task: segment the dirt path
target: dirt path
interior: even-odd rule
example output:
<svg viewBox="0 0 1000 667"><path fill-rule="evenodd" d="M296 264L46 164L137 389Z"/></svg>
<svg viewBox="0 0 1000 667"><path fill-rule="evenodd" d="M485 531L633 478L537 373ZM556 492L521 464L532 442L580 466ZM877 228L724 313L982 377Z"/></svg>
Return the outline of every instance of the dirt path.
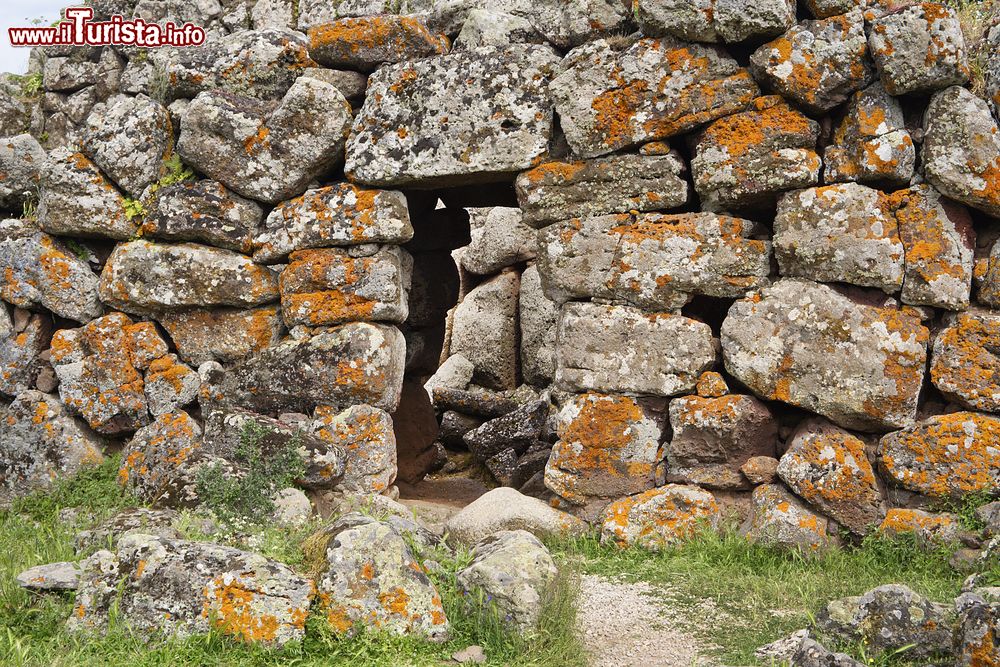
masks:
<svg viewBox="0 0 1000 667"><path fill-rule="evenodd" d="M715 667L718 663L704 657L705 644L683 629L685 611L671 607L663 601L663 594L645 582L633 583L617 582L593 575L586 575L581 578L578 617L578 627L594 667Z"/></svg>

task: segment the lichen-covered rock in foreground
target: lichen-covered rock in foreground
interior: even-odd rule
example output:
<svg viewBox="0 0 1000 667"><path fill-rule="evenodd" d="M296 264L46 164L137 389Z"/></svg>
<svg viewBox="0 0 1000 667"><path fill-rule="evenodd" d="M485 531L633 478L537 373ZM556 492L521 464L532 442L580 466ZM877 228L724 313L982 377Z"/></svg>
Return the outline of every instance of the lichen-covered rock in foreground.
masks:
<svg viewBox="0 0 1000 667"><path fill-rule="evenodd" d="M719 119L707 127L697 140L691 166L695 188L703 202L703 206L712 210L745 209L772 204L776 194L786 190L810 186L818 183L822 160L816 152L819 125L775 95L756 98L748 110Z"/></svg>
<svg viewBox="0 0 1000 667"><path fill-rule="evenodd" d="M288 264L279 275L283 318L288 327L300 324L311 326L333 325L353 321L379 321L401 323L406 320L408 313L408 293L410 288L413 258L399 246L383 246L373 253L359 254L340 248L298 250L291 253Z"/></svg>
<svg viewBox="0 0 1000 667"><path fill-rule="evenodd" d="M906 429L888 434L880 440L878 452L880 467L889 480L909 490L931 497L961 499L967 495L984 492L993 493L1000 489L1000 419L973 412L958 412L932 417Z"/></svg>
<svg viewBox="0 0 1000 667"><path fill-rule="evenodd" d="M588 303L567 303L562 308L558 333L556 386L569 391L617 392L666 396L683 393L694 388L701 373L714 365L715 355L711 329L708 325L677 314L663 312L647 313L636 308Z"/></svg>
<svg viewBox="0 0 1000 667"><path fill-rule="evenodd" d="M323 532L329 539L325 552L326 569L316 583L320 605L319 612L324 615L333 631L339 635L352 635L362 628L384 631L402 635L413 634L435 641L446 641L449 633L449 625L439 594L403 538L390 525L357 513L345 515Z"/></svg>
<svg viewBox="0 0 1000 667"><path fill-rule="evenodd" d="M183 113L177 150L186 163L243 196L272 204L300 193L311 180L340 162L351 118L349 104L334 86L311 77L302 77L295 82L277 105L219 92L203 92L190 102Z"/></svg>
<svg viewBox="0 0 1000 667"><path fill-rule="evenodd" d="M851 94L867 85L873 77L864 28L864 20L860 11L854 10L844 14L821 20L804 21L793 27L780 37L758 48L751 57L751 70L759 81L810 111L817 113L826 112L847 100Z"/></svg>
<svg viewBox="0 0 1000 667"><path fill-rule="evenodd" d="M933 344L930 371L932 382L947 398L969 409L990 412L1000 412L1000 360L995 352L1000 348L1000 312L983 310L956 314L936 336Z"/></svg>
<svg viewBox="0 0 1000 667"><path fill-rule="evenodd" d="M487 609L493 607L503 621L516 629L529 632L535 630L541 615L543 604L555 582L558 572L556 565L545 546L533 535L523 530L497 532L477 543L471 552L472 561L457 574L457 582L468 595L485 595Z"/></svg>
<svg viewBox="0 0 1000 667"><path fill-rule="evenodd" d="M217 399L228 405L243 406L262 413L287 411L310 412L318 405L338 407L364 403L392 412L397 407L402 386L405 358L405 344L402 334L395 327L362 323L351 323L339 327L319 328L310 335L288 339L275 346L267 348L212 378L209 390Z"/></svg>
<svg viewBox="0 0 1000 667"><path fill-rule="evenodd" d="M660 441L663 435L664 415L655 411L654 407L632 397L588 393L572 398L559 412L557 420L558 441L553 448L545 468L544 480L546 487L571 503L583 505L593 498L615 498L648 490L656 486L658 468L662 463L664 455Z"/></svg>
<svg viewBox="0 0 1000 667"><path fill-rule="evenodd" d="M397 191L366 189L347 183L308 190L300 196L281 203L267 217L263 229L254 240L254 261L267 263L281 262L291 251L313 248L359 245L369 243L405 243L413 238L405 196Z"/></svg>
<svg viewBox="0 0 1000 667"><path fill-rule="evenodd" d="M303 638L313 592L313 582L294 573L288 566L260 555L217 544L176 540L144 534L131 534L120 539L116 553L101 550L83 562L77 598L67 626L71 631L105 632L114 614L136 631L155 632L184 637L216 631L238 641L279 645Z"/></svg>
<svg viewBox="0 0 1000 667"><path fill-rule="evenodd" d="M58 235L109 238L117 240L125 240L133 237L138 228L138 221L130 220L126 214L123 197L94 164L81 153L75 153L65 148L52 150L42 168L39 192L38 225L46 232Z"/></svg>
<svg viewBox="0 0 1000 667"><path fill-rule="evenodd" d="M716 47L685 43L670 37L658 39L642 39L617 52L608 41L599 40L571 52L563 62L563 71L553 79L550 89L567 141L574 152L583 157L596 157L644 142L662 139L686 132L702 124L745 108L759 91L749 73Z"/></svg>
<svg viewBox="0 0 1000 667"><path fill-rule="evenodd" d="M954 86L935 93L927 109L924 120L925 138L921 155L927 179L944 195L978 209L995 217L1000 217L1000 127L997 120L992 117L987 103L966 89Z"/></svg>
<svg viewBox="0 0 1000 667"><path fill-rule="evenodd" d="M739 469L753 456L775 456L778 435L776 421L767 406L750 395L727 395L715 398L705 398L698 396L684 396L673 399L669 405L670 424L673 435L667 448L667 481L694 484L713 489L741 489L746 487L746 482Z"/></svg>
<svg viewBox="0 0 1000 667"><path fill-rule="evenodd" d="M962 593L955 601L955 612L958 618L955 634L955 666L960 667L977 667L989 665L991 661L995 662L1000 652L1000 590L996 587L985 587Z"/></svg>
<svg viewBox="0 0 1000 667"><path fill-rule="evenodd" d="M637 546L653 550L658 550L693 536L699 528L715 528L720 518L719 506L712 494L696 486L670 484L610 503L601 516L602 541L610 542L622 547Z"/></svg>
<svg viewBox="0 0 1000 667"><path fill-rule="evenodd" d="M395 15L385 15L341 19L330 23L312 26L308 31L310 56L324 67L370 72L384 64L411 61L447 53L450 44L445 36L432 34L425 25L415 18Z"/></svg>
<svg viewBox="0 0 1000 667"><path fill-rule="evenodd" d="M249 257L229 251L191 243L166 244L137 240L118 245L107 262L101 275L100 292L102 300L114 308L138 314L149 314L167 311L214 306L254 306L277 300L279 295L277 275L267 267L255 265Z"/></svg>
<svg viewBox="0 0 1000 667"><path fill-rule="evenodd" d="M752 221L709 213L689 213L675 215L645 214L635 215L621 214L570 220L549 226L539 233L540 258L538 268L547 297L558 302L586 298L628 303L648 310L669 310L682 307L693 294L727 297L736 297L765 284L770 270L770 242L750 237L756 229Z"/></svg>
<svg viewBox="0 0 1000 667"><path fill-rule="evenodd" d="M897 651L906 647L906 652L915 658L949 654L951 650L951 613L945 605L933 602L902 585L890 584L877 587L860 596L840 599L828 603L817 616L817 626L826 635L845 643L856 644L865 643L873 652Z"/></svg>
<svg viewBox="0 0 1000 667"><path fill-rule="evenodd" d="M547 93L548 82L558 61L555 52L547 46L513 45L505 48L487 47L383 67L370 77L365 103L356 118L347 147L346 173L352 181L380 186L405 185L425 187L502 179L511 173L535 166L546 154L552 129L552 111Z"/></svg>
<svg viewBox="0 0 1000 667"><path fill-rule="evenodd" d="M32 390L21 393L10 405L0 409L0 505L7 505L12 499L50 486L54 481L70 477L84 467L101 463L103 443L92 431L69 415L60 401L55 396Z"/></svg>
<svg viewBox="0 0 1000 667"><path fill-rule="evenodd" d="M40 306L60 316L80 322L85 322L99 316L104 310L98 296L98 278L91 270L87 262L79 258L60 240L43 232L29 219L0 221L0 297L12 304L25 308Z"/></svg>
<svg viewBox="0 0 1000 667"><path fill-rule="evenodd" d="M842 427L863 430L884 431L912 424L916 414L918 396L922 385L929 333L917 317L896 309L869 305L825 285L794 279L784 279L733 304L722 326L721 335L726 370L763 398L782 401L820 413Z"/></svg>
<svg viewBox="0 0 1000 667"><path fill-rule="evenodd" d="M828 519L812 511L782 485L778 484L762 484L755 488L752 495L750 517L741 528L741 532L751 541L764 543L789 549L795 549L808 553L836 544L836 538L828 532L829 524Z"/></svg>
<svg viewBox="0 0 1000 667"><path fill-rule="evenodd" d="M888 92L893 95L901 95L932 92L953 85L962 85L969 79L969 72L962 26L956 11L942 3L924 2L913 4L874 20L869 32L869 45L882 82Z"/></svg>
<svg viewBox="0 0 1000 667"><path fill-rule="evenodd" d="M524 222L537 227L572 218L598 216L606 214L666 210L682 206L688 199L688 186L683 177L685 165L679 154L672 152L666 155L620 155L600 159L565 162L547 162L519 175L515 183L519 204L524 213Z"/></svg>
<svg viewBox="0 0 1000 667"><path fill-rule="evenodd" d="M818 281L851 283L859 286L876 287L890 294L899 291L903 281L904 251L889 198L883 192L855 183L847 183L792 192L781 198L774 224L774 249L782 275L803 277Z"/></svg>
<svg viewBox="0 0 1000 667"><path fill-rule="evenodd" d="M788 449L781 458L777 471L782 480L799 496L856 535L864 535L881 523L885 513L885 502L863 441L851 434L821 419L810 419L800 424L788 440Z"/></svg>

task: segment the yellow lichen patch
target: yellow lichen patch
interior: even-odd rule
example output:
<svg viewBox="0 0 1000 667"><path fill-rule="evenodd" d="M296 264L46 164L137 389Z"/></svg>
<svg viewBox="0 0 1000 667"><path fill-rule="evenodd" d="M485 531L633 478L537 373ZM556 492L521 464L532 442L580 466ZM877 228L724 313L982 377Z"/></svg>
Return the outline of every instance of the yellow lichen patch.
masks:
<svg viewBox="0 0 1000 667"><path fill-rule="evenodd" d="M435 36L419 21L409 17L393 15L385 15L342 19L334 22L316 26L309 29L310 51L316 53L316 57L325 62L353 62L357 58L368 59L407 60L446 52L448 41L443 35Z"/></svg>
<svg viewBox="0 0 1000 667"><path fill-rule="evenodd" d="M932 514L918 510L902 508L892 508L887 513L885 518L879 528L880 532L893 534L904 533L919 533L927 535L931 535L947 531L955 527L955 521L951 516L940 514Z"/></svg>
<svg viewBox="0 0 1000 667"><path fill-rule="evenodd" d="M254 608L255 592L243 587L238 580L227 581L228 577L219 576L213 581L206 596L204 615L213 617L215 626L224 633L238 638L244 641L274 641L280 626L278 619L270 614L260 613Z"/></svg>
<svg viewBox="0 0 1000 667"><path fill-rule="evenodd" d="M1000 404L996 397L1000 380L1000 360L994 351L1000 348L1000 318L986 317L963 313L958 315L954 323L941 331L936 340L930 369L932 382L947 395L955 398L964 404L981 409L992 410Z"/></svg>

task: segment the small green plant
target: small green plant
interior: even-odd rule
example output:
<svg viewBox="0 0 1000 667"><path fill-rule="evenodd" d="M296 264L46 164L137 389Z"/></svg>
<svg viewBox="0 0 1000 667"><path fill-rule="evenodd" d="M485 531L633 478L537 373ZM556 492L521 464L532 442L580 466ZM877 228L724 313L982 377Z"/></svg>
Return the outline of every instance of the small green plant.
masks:
<svg viewBox="0 0 1000 667"><path fill-rule="evenodd" d="M130 221L138 217L139 218L145 216L146 212L145 207L141 200L129 197L125 197L123 200L123 208L125 213L126 219Z"/></svg>
<svg viewBox="0 0 1000 667"><path fill-rule="evenodd" d="M172 152L170 156L163 161L165 173L153 187L157 189L161 187L165 187L189 180L193 180L195 175L191 168L183 164L179 156L176 152Z"/></svg>
<svg viewBox="0 0 1000 667"><path fill-rule="evenodd" d="M76 241L72 239L67 238L62 240L67 247L76 257L85 262L89 261L91 256L90 252Z"/></svg>
<svg viewBox="0 0 1000 667"><path fill-rule="evenodd" d="M31 98L38 96L43 91L43 78L41 73L34 73L19 77L19 81L21 92L24 97Z"/></svg>
<svg viewBox="0 0 1000 667"><path fill-rule="evenodd" d="M979 518L976 513L979 508L995 500L992 494L985 491L980 491L967 494L960 499L941 499L933 506L936 511L953 513L958 516L962 527L971 531L978 532L984 529L985 525Z"/></svg>
<svg viewBox="0 0 1000 667"><path fill-rule="evenodd" d="M26 196L22 204L22 219L37 220L37 200L32 196Z"/></svg>
<svg viewBox="0 0 1000 667"><path fill-rule="evenodd" d="M267 521L275 508L273 497L278 490L292 485L295 479L304 474L304 464L297 451L298 438L294 437L280 448L266 452L264 446L272 431L249 422L241 434L239 442L234 452L234 458L241 470L234 474L226 464L217 462L201 469L198 474L196 486L198 494L202 501L223 523L255 525Z"/></svg>

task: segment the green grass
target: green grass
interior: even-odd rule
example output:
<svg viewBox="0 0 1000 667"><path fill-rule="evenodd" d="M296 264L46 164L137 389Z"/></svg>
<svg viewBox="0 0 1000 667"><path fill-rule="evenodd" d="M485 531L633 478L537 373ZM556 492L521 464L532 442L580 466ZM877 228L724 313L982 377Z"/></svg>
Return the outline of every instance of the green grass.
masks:
<svg viewBox="0 0 1000 667"><path fill-rule="evenodd" d="M442 570L432 574L452 625L452 640L440 646L417 639L364 633L345 641L329 632L320 614L309 618L305 640L274 649L239 643L218 633L190 638L150 638L144 632L134 633L120 623L113 624L106 635L72 635L63 628L73 606L72 594L33 594L16 587L14 576L28 567L55 561L76 560L71 541L78 530L92 527L120 509L138 505L135 498L123 494L116 481L120 458L111 456L103 465L86 470L74 479L19 500L0 514L0 665L41 667L98 666L125 667L276 666L280 665L384 667L394 665L435 666L449 664L451 654L473 643L485 647L491 665L517 665L549 667L582 665L583 652L573 632L575 613L574 570L566 568L543 608L540 628L532 637L510 632L491 611L478 608L460 593L455 574L470 560L467 550L451 554L438 549L420 555L438 561ZM303 544L320 523L314 522L290 530L266 525L249 535L226 531L209 535L201 532L199 517L194 512L184 512L178 526L187 539L209 539L254 550L304 570ZM61 508L86 508L74 524L60 520Z"/></svg>
<svg viewBox="0 0 1000 667"><path fill-rule="evenodd" d="M806 556L748 542L731 529L718 533L707 531L686 544L657 553L603 546L593 537L551 544L553 552L567 559L578 559L582 572L633 581L647 581L660 588L671 603L688 608L692 634L718 648L716 655L725 665L757 665L752 653L758 647L811 624L813 616L826 601L850 595L856 595L882 584L901 583L937 601L950 602L959 593L964 576L955 572L948 564L948 550L923 551L911 540L868 539L857 549L832 550L816 556ZM905 654L897 657L892 664L905 664Z"/></svg>

